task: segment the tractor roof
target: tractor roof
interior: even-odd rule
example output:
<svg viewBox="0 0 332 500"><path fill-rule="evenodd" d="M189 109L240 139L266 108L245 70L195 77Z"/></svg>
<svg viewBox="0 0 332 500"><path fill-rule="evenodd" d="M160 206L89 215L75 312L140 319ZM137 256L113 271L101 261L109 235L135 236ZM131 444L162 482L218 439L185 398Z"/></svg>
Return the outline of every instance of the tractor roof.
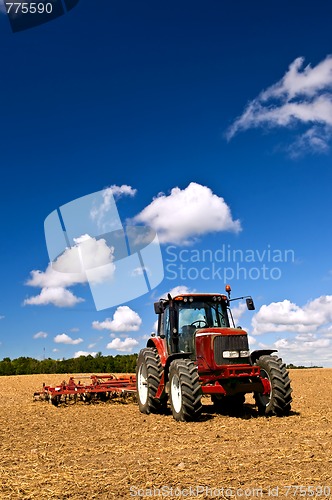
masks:
<svg viewBox="0 0 332 500"><path fill-rule="evenodd" d="M219 293L207 293L203 292L201 293L187 293L179 294L175 296L174 297L174 298L180 296L184 296L182 297L189 296L208 296L223 295L218 292Z"/></svg>
<svg viewBox="0 0 332 500"><path fill-rule="evenodd" d="M173 297L173 300L176 300L182 297L197 297L204 298L204 297L208 298L217 297L215 296L220 297L224 299L227 299L227 296L223 294L219 293L186 293L182 294L179 294Z"/></svg>

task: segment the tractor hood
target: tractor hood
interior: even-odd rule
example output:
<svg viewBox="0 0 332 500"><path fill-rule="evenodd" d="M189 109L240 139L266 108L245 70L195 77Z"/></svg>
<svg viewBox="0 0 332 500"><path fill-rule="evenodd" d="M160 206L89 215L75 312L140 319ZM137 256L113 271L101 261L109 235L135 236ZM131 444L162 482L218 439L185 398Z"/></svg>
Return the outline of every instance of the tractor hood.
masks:
<svg viewBox="0 0 332 500"><path fill-rule="evenodd" d="M231 364L249 364L249 349L247 332L238 328L202 328L196 330L195 341L196 352L198 367L200 372L207 371Z"/></svg>
<svg viewBox="0 0 332 500"><path fill-rule="evenodd" d="M231 328L227 327L221 328L214 327L210 328L200 328L196 330L196 336L199 335L205 335L203 334L210 335L247 335L246 331L240 328Z"/></svg>

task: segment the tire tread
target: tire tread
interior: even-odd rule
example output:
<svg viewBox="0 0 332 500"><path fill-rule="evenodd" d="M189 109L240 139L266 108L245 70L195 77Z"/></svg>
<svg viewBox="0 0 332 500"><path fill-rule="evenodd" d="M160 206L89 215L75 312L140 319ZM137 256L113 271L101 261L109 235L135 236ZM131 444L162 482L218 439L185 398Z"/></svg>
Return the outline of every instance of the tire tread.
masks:
<svg viewBox="0 0 332 500"><path fill-rule="evenodd" d="M160 399L156 399L155 396L157 392L162 375L163 370L157 350L154 348L148 347L140 350L137 366L137 375L140 363L145 362L147 367L148 389L148 399L146 405L142 406L139 402L140 411L147 414L154 413L163 413L167 406L167 396ZM137 387L137 394L138 392L138 385Z"/></svg>
<svg viewBox="0 0 332 500"><path fill-rule="evenodd" d="M191 421L199 419L202 409L202 402L201 404L202 391L196 365L190 359L176 359L171 363L170 370L170 374L174 371L176 371L180 381L182 392L182 406L180 412L176 413L173 408L171 403L173 416L176 420L185 421Z"/></svg>
<svg viewBox="0 0 332 500"><path fill-rule="evenodd" d="M254 395L259 412L268 416L284 416L290 414L292 398L291 395L292 391L291 386L291 382L288 371L285 364L282 360L276 356L264 355L257 360L257 364L268 373L271 381L272 391L270 401L266 406L263 405L259 393L255 393Z"/></svg>

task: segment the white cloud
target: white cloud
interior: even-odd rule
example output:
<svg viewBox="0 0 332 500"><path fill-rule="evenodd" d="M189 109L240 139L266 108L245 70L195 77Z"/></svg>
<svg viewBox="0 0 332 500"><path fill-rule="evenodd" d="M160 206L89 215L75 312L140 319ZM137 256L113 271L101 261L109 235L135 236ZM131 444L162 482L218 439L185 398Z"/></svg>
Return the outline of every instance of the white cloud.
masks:
<svg viewBox="0 0 332 500"><path fill-rule="evenodd" d="M303 68L304 58L300 57L294 60L290 65L288 70L282 79L262 92L248 104L242 115L232 124L227 133L228 140L239 132L253 128L293 127L295 125L304 125L308 128L303 134L297 137L289 149L292 156L297 156L308 151L323 153L327 151L332 134L332 56L328 55L325 59L312 68L310 64Z"/></svg>
<svg viewBox="0 0 332 500"><path fill-rule="evenodd" d="M292 363L296 365L302 365L306 366L315 365L323 366L330 365L332 361L332 355L330 347L331 343L330 339L317 338L304 341L295 336L295 339L281 338L274 343L274 347L278 350L280 356L288 363Z"/></svg>
<svg viewBox="0 0 332 500"><path fill-rule="evenodd" d="M305 342L309 342L313 341L317 338L316 334L310 333L301 333L295 336L296 341L297 340Z"/></svg>
<svg viewBox="0 0 332 500"><path fill-rule="evenodd" d="M125 184L120 186L114 185L113 185L109 188L108 188L112 193L116 199L118 199L123 196L128 196L133 197L137 194L137 189L132 188L131 186Z"/></svg>
<svg viewBox="0 0 332 500"><path fill-rule="evenodd" d="M77 358L81 356L87 356L92 355L90 356L95 357L97 353L97 352L78 351L76 353L75 351L74 358Z"/></svg>
<svg viewBox="0 0 332 500"><path fill-rule="evenodd" d="M330 338L332 338L332 324L322 335L325 337Z"/></svg>
<svg viewBox="0 0 332 500"><path fill-rule="evenodd" d="M255 345L257 342L256 338L250 335L248 335L249 346Z"/></svg>
<svg viewBox="0 0 332 500"><path fill-rule="evenodd" d="M64 288L60 287L56 287L52 288L42 288L42 289L39 295L30 297L24 300L24 305L47 305L51 304L60 307L72 307L77 304L84 301L84 299L77 297L70 291Z"/></svg>
<svg viewBox="0 0 332 500"><path fill-rule="evenodd" d="M161 298L167 299L168 298L168 294L170 294L172 298L178 295L185 294L194 293L194 290L190 290L187 286L182 285L178 285L170 290L170 291L164 293Z"/></svg>
<svg viewBox="0 0 332 500"><path fill-rule="evenodd" d="M113 277L115 270L115 264L113 263L114 257L114 247L108 247L104 239L97 240L87 235L83 235L85 236L75 240L79 254L79 260L82 262L83 270L89 270L89 283L100 283ZM61 270L66 271L66 269L62 269Z"/></svg>
<svg viewBox="0 0 332 500"><path fill-rule="evenodd" d="M59 334L54 337L54 342L57 343L62 343L70 345L75 345L79 344L84 341L83 340L82 338L73 339L69 336L67 334L63 333L64 334Z"/></svg>
<svg viewBox="0 0 332 500"><path fill-rule="evenodd" d="M85 300L74 295L67 287L87 282L85 270L90 270L89 277L89 283L99 283L106 279L110 279L115 271L113 247L108 247L104 239L97 240L87 235L83 235L75 240L75 246L66 249L62 255L53 263L50 263L44 272L37 270L31 271L30 276L25 285L42 288L40 294L29 298L24 301L24 305L41 305L52 304L58 307L71 307Z"/></svg>
<svg viewBox="0 0 332 500"><path fill-rule="evenodd" d="M74 327L70 329L71 332L75 332L74 333L79 331L79 328L78 327Z"/></svg>
<svg viewBox="0 0 332 500"><path fill-rule="evenodd" d="M237 307L232 308L232 314L234 321L234 322L236 326L239 320L243 315L247 309L246 303L240 302Z"/></svg>
<svg viewBox="0 0 332 500"><path fill-rule="evenodd" d="M57 353L55 352L59 352L59 349L55 348L54 349L53 347L52 352Z"/></svg>
<svg viewBox="0 0 332 500"><path fill-rule="evenodd" d="M320 297L308 302L307 304L301 307L287 300L280 302L274 302L268 305L263 305L258 312L252 319L253 333L255 335L271 332L285 332L308 333L313 333L323 326L332 322L332 295L329 295Z"/></svg>
<svg viewBox="0 0 332 500"><path fill-rule="evenodd" d="M138 267L132 270L134 271L131 272L131 276L135 277L137 276L141 276L145 273L144 272L149 276L151 276L151 271L146 267Z"/></svg>
<svg viewBox="0 0 332 500"><path fill-rule="evenodd" d="M103 199L102 203L98 206L94 206L90 212L90 216L97 224L102 233L106 233L110 228L110 216L113 214L119 215L115 203L115 199L118 199L124 196L134 197L137 191L130 186L126 185L117 186L113 185L103 190L102 195Z"/></svg>
<svg viewBox="0 0 332 500"><path fill-rule="evenodd" d="M168 196L163 193L161 193L133 219L134 222L143 223L151 227L157 232L159 241L163 243L189 244L198 236L213 232L226 231L240 232L241 228L240 220L233 220L230 209L222 197L215 195L208 187L192 182L183 190L177 187L173 188Z"/></svg>
<svg viewBox="0 0 332 500"><path fill-rule="evenodd" d="M27 280L26 285L30 286L43 288L58 287L67 287L87 282L87 278L84 270L93 270L93 274L92 279L89 275L89 281L94 280L97 282L102 280L106 271L103 267L107 265L107 278L111 272L110 267L114 259L114 247L108 247L104 239L97 240L87 235L83 235L79 238L75 238L75 246L66 249L62 255L53 263L49 264L45 272L38 270L31 271L31 277Z"/></svg>
<svg viewBox="0 0 332 500"><path fill-rule="evenodd" d="M97 321L93 321L92 325L94 329L101 330L109 330L115 332L121 332L136 331L140 328L142 321L139 315L134 311L127 306L119 306L113 315L113 319L107 318L101 322Z"/></svg>
<svg viewBox="0 0 332 500"><path fill-rule="evenodd" d="M4 315L0 315L0 320L4 319L6 317Z"/></svg>
<svg viewBox="0 0 332 500"><path fill-rule="evenodd" d="M86 277L84 273L76 273L58 272L53 269L51 264L49 264L45 271L36 270L30 271L30 278L26 281L26 285L34 287L47 288L62 287L66 287L74 285L81 283L85 283L87 281Z"/></svg>
<svg viewBox="0 0 332 500"><path fill-rule="evenodd" d="M112 349L121 352L131 352L133 348L134 347L138 345L138 341L132 338L129 337L122 341L120 338L114 338L111 342L107 344L106 348L108 349Z"/></svg>
<svg viewBox="0 0 332 500"><path fill-rule="evenodd" d="M47 338L48 334L48 333L41 331L39 331L39 332L33 335L34 340L35 339L39 339L43 338L43 339Z"/></svg>
<svg viewBox="0 0 332 500"><path fill-rule="evenodd" d="M96 346L96 343L92 343L88 345L88 349L91 349Z"/></svg>
<svg viewBox="0 0 332 500"><path fill-rule="evenodd" d="M288 147L288 152L292 158L297 158L311 152L323 153L327 153L330 147L329 144L331 136L332 130L328 127L317 126L313 126L301 135L297 137L293 143Z"/></svg>

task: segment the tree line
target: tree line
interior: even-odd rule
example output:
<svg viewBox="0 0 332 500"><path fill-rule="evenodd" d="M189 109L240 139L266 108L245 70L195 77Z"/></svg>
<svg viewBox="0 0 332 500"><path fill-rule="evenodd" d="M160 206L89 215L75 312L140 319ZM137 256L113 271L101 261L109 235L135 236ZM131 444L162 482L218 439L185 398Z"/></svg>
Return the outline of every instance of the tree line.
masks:
<svg viewBox="0 0 332 500"><path fill-rule="evenodd" d="M90 355L86 356L82 356L75 358L56 360L50 358L39 360L28 357L21 357L12 360L8 357L4 358L0 363L0 376L11 375L46 374L58 374L93 373L135 373L136 368L137 354L109 356L103 356L100 351L95 357ZM286 368L293 369L316 368L322 368L319 366L314 366L308 367L289 364Z"/></svg>
<svg viewBox="0 0 332 500"><path fill-rule="evenodd" d="M287 367L285 368L290 369L303 369L320 368L324 368L321 366L314 365L308 366L299 365L297 366L291 363L285 366Z"/></svg>
<svg viewBox="0 0 332 500"><path fill-rule="evenodd" d="M93 373L135 373L136 368L137 354L109 356L103 356L100 352L94 357L91 355L68 359L56 360L50 358L39 360L28 357L21 357L12 360L8 357L4 358L0 363L0 376L11 375L46 374L58 374Z"/></svg>

